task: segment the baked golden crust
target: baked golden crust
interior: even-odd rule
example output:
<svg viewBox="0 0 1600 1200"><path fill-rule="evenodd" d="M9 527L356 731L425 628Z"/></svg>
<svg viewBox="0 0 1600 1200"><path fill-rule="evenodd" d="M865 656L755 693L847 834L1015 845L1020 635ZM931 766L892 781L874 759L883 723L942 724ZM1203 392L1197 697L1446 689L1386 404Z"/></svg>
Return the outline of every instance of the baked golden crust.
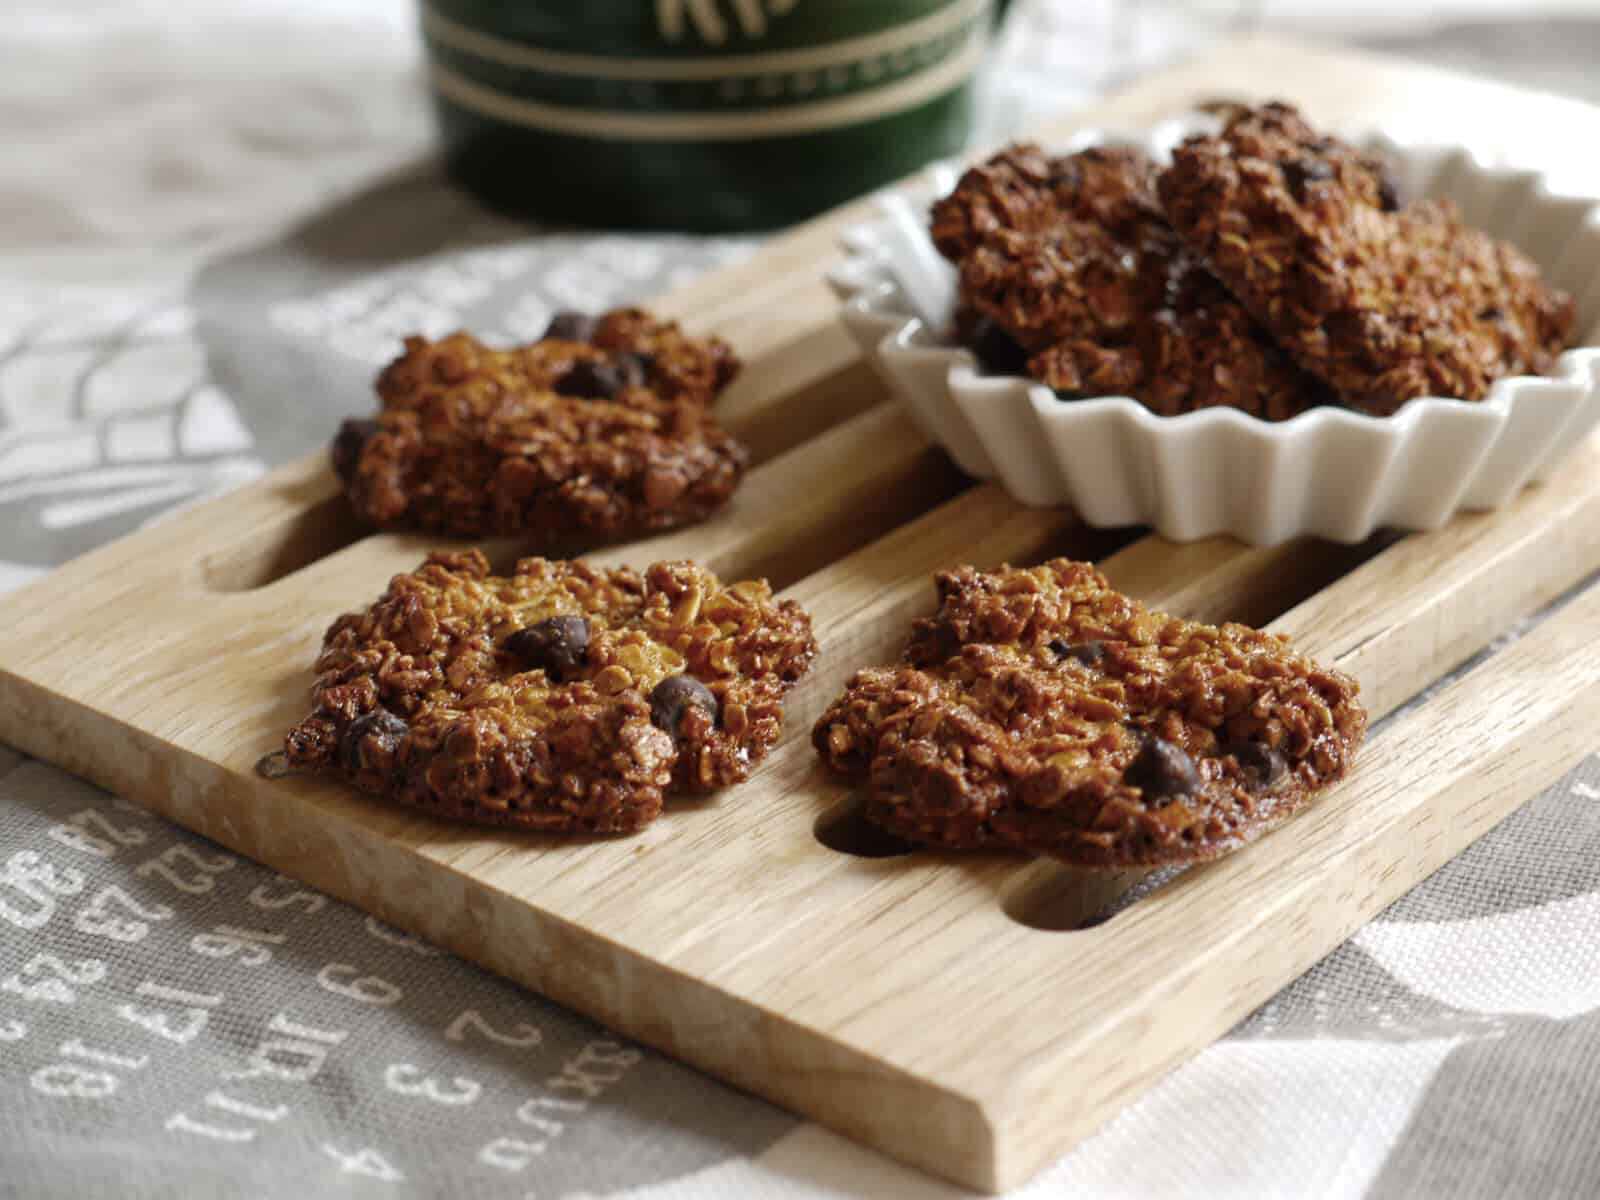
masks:
<svg viewBox="0 0 1600 1200"><path fill-rule="evenodd" d="M365 792L453 819L533 829L606 833L635 831L655 818L667 793L712 791L742 781L778 740L784 694L808 668L816 650L808 616L791 601L777 602L764 581L722 585L709 571L687 562L658 563L639 573L539 558L523 559L510 576L494 577L480 551L433 554L417 571L395 576L383 596L366 611L344 614L329 628L315 666L314 711L286 735L286 756L293 767L338 774Z"/></svg>
<svg viewBox="0 0 1600 1200"><path fill-rule="evenodd" d="M637 310L618 310L593 321L568 313L555 324L557 335L508 351L489 348L463 332L435 341L413 336L376 382L382 408L373 421L346 422L333 446L334 464L359 515L382 528L409 527L466 536L527 534L552 539L579 531L601 539L665 529L704 519L723 505L738 485L749 457L743 446L716 424L709 406L739 368L731 350L717 339L695 340Z"/></svg>
<svg viewBox="0 0 1600 1200"><path fill-rule="evenodd" d="M1478 401L1500 376L1547 371L1571 334L1575 313L1571 297L1544 284L1535 265L1511 245L1463 226L1453 205L1437 201L1402 206L1382 165L1338 140L1318 134L1290 106L1271 104L1234 113L1220 135L1191 138L1177 149L1158 186L1166 212L1189 246L1301 367L1326 381L1350 407L1386 416L1411 399L1432 394Z"/></svg>
<svg viewBox="0 0 1600 1200"><path fill-rule="evenodd" d="M1216 857L1277 825L1345 773L1366 729L1355 680L1292 653L1285 639L1235 624L1214 627L1157 613L1120 594L1089 564L1056 559L1039 567L981 572L966 566L937 576L941 605L935 617L917 622L901 665L860 671L813 729L813 743L830 768L869 787L868 817L902 838L950 848L1005 847L1044 853L1085 866L1115 867L1193 861Z"/></svg>
<svg viewBox="0 0 1600 1200"><path fill-rule="evenodd" d="M1205 407L1228 406L1271 420L1285 419L1331 399L1325 387L1294 367L1259 326L1184 247L1156 204L1154 165L1136 149L1098 147L1051 160L1034 146L1013 146L967 173L952 193L933 207L933 235L941 250L958 263L961 304L1006 333L1026 357L1026 372L1065 396L1129 394L1160 415L1177 415Z"/></svg>

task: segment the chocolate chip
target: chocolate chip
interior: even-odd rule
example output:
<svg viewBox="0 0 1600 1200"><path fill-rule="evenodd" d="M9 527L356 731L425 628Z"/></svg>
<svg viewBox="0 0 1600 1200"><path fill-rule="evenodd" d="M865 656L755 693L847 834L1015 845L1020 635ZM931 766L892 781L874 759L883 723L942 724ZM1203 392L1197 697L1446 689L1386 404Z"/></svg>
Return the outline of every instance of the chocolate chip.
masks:
<svg viewBox="0 0 1600 1200"><path fill-rule="evenodd" d="M1224 745L1219 752L1220 756L1233 756L1256 789L1263 789L1277 782L1288 770L1287 760L1281 752L1260 742L1243 741Z"/></svg>
<svg viewBox="0 0 1600 1200"><path fill-rule="evenodd" d="M1390 168L1385 165L1378 168L1378 189L1380 206L1383 212L1394 212L1401 206L1400 187Z"/></svg>
<svg viewBox="0 0 1600 1200"><path fill-rule="evenodd" d="M1491 306L1482 310L1478 315L1478 319L1484 321L1499 321L1503 316L1503 310L1497 306Z"/></svg>
<svg viewBox="0 0 1600 1200"><path fill-rule="evenodd" d="M1078 156L1067 156L1051 164L1052 171L1050 181L1052 188L1062 195L1076 194L1083 184L1083 172L1078 160Z"/></svg>
<svg viewBox="0 0 1600 1200"><path fill-rule="evenodd" d="M378 748L386 755L392 755L408 732L408 723L386 708L378 707L355 719L345 730L340 747L342 761L347 770L354 772L364 769L362 746L369 737L376 739Z"/></svg>
<svg viewBox="0 0 1600 1200"><path fill-rule="evenodd" d="M625 386L642 386L647 382L650 370L654 362L653 357L647 353L625 352L617 353L612 362L621 375Z"/></svg>
<svg viewBox="0 0 1600 1200"><path fill-rule="evenodd" d="M529 670L542 670L553 680L559 682L580 669L585 661L590 639L590 624L584 617L575 615L560 615L546 619L512 633L504 642L504 649L516 658Z"/></svg>
<svg viewBox="0 0 1600 1200"><path fill-rule="evenodd" d="M341 425L331 445L330 453L333 469L342 481L349 483L354 475L363 450L367 442L379 429L378 421L370 419L346 419Z"/></svg>
<svg viewBox="0 0 1600 1200"><path fill-rule="evenodd" d="M1159 737L1147 737L1140 751L1124 772L1124 782L1140 789L1149 798L1188 795L1198 790L1201 784L1200 774L1192 758L1181 748Z"/></svg>
<svg viewBox="0 0 1600 1200"><path fill-rule="evenodd" d="M1059 640L1049 642L1048 648L1060 659L1071 658L1088 667L1097 664L1105 657L1105 642L1098 640L1093 640L1072 644Z"/></svg>
<svg viewBox="0 0 1600 1200"><path fill-rule="evenodd" d="M650 697L652 724L676 737L680 723L688 708L699 707L711 714L714 720L718 712L718 702L707 686L692 676L680 674L663 678L652 691Z"/></svg>
<svg viewBox="0 0 1600 1200"><path fill-rule="evenodd" d="M552 339L575 342L591 342L599 322L593 317L585 313L569 310L556 312L543 334L543 341Z"/></svg>
<svg viewBox="0 0 1600 1200"><path fill-rule="evenodd" d="M1307 157L1284 162L1282 169L1287 185L1297 200L1304 200L1306 185L1311 182L1325 181L1334 178L1333 168L1327 161L1317 158Z"/></svg>
<svg viewBox="0 0 1600 1200"><path fill-rule="evenodd" d="M611 399L627 384L623 372L609 362L585 360L575 364L555 382L554 390L560 395L588 398Z"/></svg>
<svg viewBox="0 0 1600 1200"><path fill-rule="evenodd" d="M980 320L973 328L969 344L984 371L990 374L1009 375L1026 375L1027 353L1006 332L993 322L986 318Z"/></svg>

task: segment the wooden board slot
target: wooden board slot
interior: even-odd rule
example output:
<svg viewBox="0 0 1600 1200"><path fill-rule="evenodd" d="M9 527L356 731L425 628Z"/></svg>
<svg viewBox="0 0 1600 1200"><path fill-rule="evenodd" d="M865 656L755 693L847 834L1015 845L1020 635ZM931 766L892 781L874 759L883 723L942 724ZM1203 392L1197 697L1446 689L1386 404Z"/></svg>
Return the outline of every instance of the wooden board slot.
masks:
<svg viewBox="0 0 1600 1200"><path fill-rule="evenodd" d="M1135 869L1112 871L1089 871L1058 867L1031 871L1001 891L1000 901L1003 913L1015 923L1040 932L1072 933L1100 925L1183 868Z"/></svg>
<svg viewBox="0 0 1600 1200"><path fill-rule="evenodd" d="M292 497L290 504L252 527L236 542L206 555L199 563L205 586L217 592L248 591L275 582L371 534L371 529L358 520L331 476L321 470L292 473L278 479L279 486Z"/></svg>
<svg viewBox="0 0 1600 1200"><path fill-rule="evenodd" d="M807 436L836 426L868 410L884 398L882 385L866 363L857 358L839 365L845 348L838 344L840 337L848 337L841 328L828 335L805 339L782 349L782 359L757 371L747 369L718 404L718 419L747 444L753 464L765 463L796 444L796 421L801 418ZM788 404L773 405L773 396L787 397Z"/></svg>
<svg viewBox="0 0 1600 1200"><path fill-rule="evenodd" d="M817 817L813 827L817 842L836 853L871 859L901 857L918 851L919 847L889 833L865 817L863 798L859 795L849 795L828 808Z"/></svg>

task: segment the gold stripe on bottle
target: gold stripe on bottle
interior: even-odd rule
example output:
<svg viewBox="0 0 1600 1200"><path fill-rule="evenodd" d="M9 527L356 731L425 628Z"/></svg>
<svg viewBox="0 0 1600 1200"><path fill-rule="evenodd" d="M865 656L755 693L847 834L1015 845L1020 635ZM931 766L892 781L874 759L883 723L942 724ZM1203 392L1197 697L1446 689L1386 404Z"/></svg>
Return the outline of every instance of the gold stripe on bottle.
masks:
<svg viewBox="0 0 1600 1200"><path fill-rule="evenodd" d="M807 133L860 124L917 107L959 86L972 74L983 56L986 40L980 29L962 49L926 70L895 83L820 102L733 112L629 112L603 111L550 104L500 93L436 63L430 67L431 80L439 95L462 108L507 123L550 132L619 141L753 140L776 136Z"/></svg>
<svg viewBox="0 0 1600 1200"><path fill-rule="evenodd" d="M690 58L655 58L590 55L544 49L475 30L450 19L423 0L423 30L440 45L472 57L539 72L609 80L674 81L716 80L735 75L767 75L798 71L820 70L908 50L978 21L992 0L957 0L926 16L876 33L797 50Z"/></svg>

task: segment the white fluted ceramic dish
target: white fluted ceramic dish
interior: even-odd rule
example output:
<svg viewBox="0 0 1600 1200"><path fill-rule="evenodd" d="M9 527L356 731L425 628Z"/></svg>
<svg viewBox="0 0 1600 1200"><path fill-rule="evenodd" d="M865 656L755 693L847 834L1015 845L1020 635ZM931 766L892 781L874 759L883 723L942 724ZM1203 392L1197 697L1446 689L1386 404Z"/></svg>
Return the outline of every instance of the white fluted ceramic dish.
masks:
<svg viewBox="0 0 1600 1200"><path fill-rule="evenodd" d="M1503 378L1481 403L1434 397L1416 399L1384 419L1332 407L1312 409L1285 423L1268 423L1225 408L1161 418L1126 396L1064 401L1029 378L982 375L972 353L943 341L955 296L954 271L938 257L925 233L928 204L954 186L958 168L941 162L882 200L882 218L846 231L847 260L830 278L844 300L843 321L920 428L973 477L998 480L1019 501L1034 506L1071 506L1092 526L1148 525L1169 539L1187 541L1225 533L1262 546L1305 535L1355 543L1381 528L1434 529L1460 511L1497 509L1530 482L1541 480L1600 420L1600 347L1588 346L1563 353L1551 376ZM1505 168L1465 147L1406 145L1376 135L1359 140L1392 158L1408 195L1448 197L1459 205L1467 222L1514 242L1539 263L1548 280L1572 293L1578 302L1578 331L1590 331L1600 316L1600 197L1556 194L1535 171ZM1132 135L1089 132L1064 149L1105 141L1134 142L1162 159L1203 117Z"/></svg>

